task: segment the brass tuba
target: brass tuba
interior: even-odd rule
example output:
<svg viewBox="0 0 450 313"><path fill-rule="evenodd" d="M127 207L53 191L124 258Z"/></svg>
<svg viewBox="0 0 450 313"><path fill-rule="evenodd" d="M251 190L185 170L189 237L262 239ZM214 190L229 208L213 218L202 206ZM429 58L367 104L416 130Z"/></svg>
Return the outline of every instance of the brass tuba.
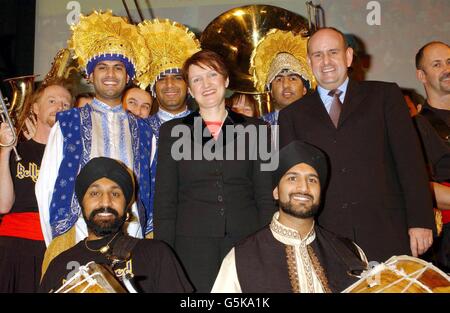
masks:
<svg viewBox="0 0 450 313"><path fill-rule="evenodd" d="M2 98L2 121L7 123L13 132L14 142L11 144L16 144L20 137L23 126L24 126L25 120L24 116L28 116L31 112L24 112L30 108L27 105L31 100L34 89L34 80L39 75L30 75L26 76L15 77L4 80L4 81L9 83L12 91L12 99L9 103L9 109ZM22 159L14 146L13 152L14 150L16 162Z"/></svg>
<svg viewBox="0 0 450 313"><path fill-rule="evenodd" d="M34 89L34 80L39 75L30 75L24 76L10 78L3 81L9 83L12 91L12 98L8 111L11 118L14 123L16 123L21 115L25 105L30 99L33 93ZM18 133L20 132L20 128L17 126Z"/></svg>
<svg viewBox="0 0 450 313"><path fill-rule="evenodd" d="M205 29L200 38L202 48L214 51L222 56L229 70L230 76L230 82L229 89L238 92L253 94L258 101L261 113L267 113L269 106L267 102L268 98L268 94L258 94L254 86L253 78L249 71L251 54L256 47L259 41L272 29L288 30L300 33L306 36L309 35L308 20L300 15L279 7L267 5L249 5L232 9L215 18Z"/></svg>
<svg viewBox="0 0 450 313"><path fill-rule="evenodd" d="M51 69L47 74L44 80L43 85L50 81L56 78L66 79L70 78L71 74L78 74L78 65L77 61L73 57L71 51L67 48L61 48L57 53L54 58Z"/></svg>

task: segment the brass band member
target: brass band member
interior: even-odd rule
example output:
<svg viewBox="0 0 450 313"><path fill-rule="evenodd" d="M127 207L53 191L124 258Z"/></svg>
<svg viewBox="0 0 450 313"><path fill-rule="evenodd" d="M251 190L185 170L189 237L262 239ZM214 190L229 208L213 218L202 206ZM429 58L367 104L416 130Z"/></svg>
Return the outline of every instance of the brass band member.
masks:
<svg viewBox="0 0 450 313"><path fill-rule="evenodd" d="M269 91L273 105L273 111L263 116L263 120L273 125L278 124L278 115L280 110L288 106L305 95L307 91L315 87L315 81L310 68L306 60L307 53L306 45L307 39L290 31L283 31L276 29L272 29L262 38L253 52L251 58L251 62L250 71L253 75L257 91L261 93Z"/></svg>
<svg viewBox="0 0 450 313"><path fill-rule="evenodd" d="M51 81L41 86L33 95L30 102L25 105L23 115L28 116L32 114L36 116L36 127L31 139L18 142L17 147L18 153L22 157L22 161L16 162L11 154L12 147L0 147L0 214L5 214L0 221L0 292L36 292L39 285L41 270L41 265L45 250L45 245L40 223L38 207L34 190L35 184L39 174L41 161L51 128L55 123L56 113L70 108L72 104L72 96L63 81ZM0 142L4 144L12 140L11 130L5 122L0 125Z"/></svg>
<svg viewBox="0 0 450 313"><path fill-rule="evenodd" d="M187 106L187 85L182 72L182 68L183 64L191 55L200 50L200 44L193 33L185 26L174 21L167 19L161 20L155 19L150 21L145 21L137 26L139 31L145 39L147 47L152 55L152 61L147 72L138 77L137 80L142 88L149 88L155 100L155 105L158 106L158 111L147 119L147 121L152 129L154 135L152 145L151 170L151 196L150 203L151 207L150 212L153 212L153 207L155 188L157 183L155 180L157 165L157 153L159 138L159 131L162 124L173 119L184 117L191 113ZM146 233L148 237L153 237L153 224L149 223ZM164 40L164 44L160 43Z"/></svg>
<svg viewBox="0 0 450 313"><path fill-rule="evenodd" d="M437 265L447 272L450 272L450 144L449 140L450 132L450 48L448 44L441 42L430 42L421 48L416 55L416 67L417 78L423 83L427 96L427 100L423 106L421 112L416 117L416 121L419 131L427 161L431 169L431 177L433 181L432 185L438 209L441 209L442 219L442 233L436 244L437 256Z"/></svg>
<svg viewBox="0 0 450 313"><path fill-rule="evenodd" d="M146 70L150 57L143 38L139 34L135 26L127 23L122 17L113 16L111 12L101 13L95 12L87 16L81 16L78 24L74 26L69 45L94 86L95 96L92 102L81 108L76 108L58 115L57 122L52 130L42 163L42 172L36 186L36 191L44 237L48 245L53 238L69 233L71 237L69 247L87 236L86 226L78 202L74 196L75 178L79 171L92 157L105 156L120 160L134 171L139 182L136 203L132 207L132 218L126 226L128 233L133 236L142 237L148 222L150 194L149 163L151 144L151 130L145 122L124 110L121 103L123 92L128 81L134 78L136 74Z"/></svg>

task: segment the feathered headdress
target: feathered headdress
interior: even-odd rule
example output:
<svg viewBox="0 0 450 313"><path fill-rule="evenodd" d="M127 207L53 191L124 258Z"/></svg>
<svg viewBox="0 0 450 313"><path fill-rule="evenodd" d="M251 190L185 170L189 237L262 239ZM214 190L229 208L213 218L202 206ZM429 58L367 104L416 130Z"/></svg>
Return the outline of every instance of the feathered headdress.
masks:
<svg viewBox="0 0 450 313"><path fill-rule="evenodd" d="M152 55L152 60L147 72L137 77L138 84L144 89L150 85L151 92L154 92L154 85L161 74L175 73L179 73L185 61L195 53L201 50L200 43L196 38L195 34L185 26L169 19L156 19L144 21L137 26L140 34L144 37L146 44Z"/></svg>
<svg viewBox="0 0 450 313"><path fill-rule="evenodd" d="M85 70L88 75L92 73L97 63L102 60L118 60L124 63L128 74L132 79L136 76L146 71L150 62L151 56L143 38L138 32L136 26L128 23L125 18L112 15L112 11L102 12L95 11L87 16L81 15L79 23L71 27L73 33L71 38L68 43L68 47L74 51L74 58L77 58L80 68Z"/></svg>
<svg viewBox="0 0 450 313"><path fill-rule="evenodd" d="M284 31L277 29L272 29L261 39L252 53L250 61L250 66L249 73L253 76L255 88L258 92L262 93L268 90L271 82L278 74L284 70L298 74L304 79L310 83L310 88L315 88L316 82L311 69L307 62L307 39L290 31Z"/></svg>

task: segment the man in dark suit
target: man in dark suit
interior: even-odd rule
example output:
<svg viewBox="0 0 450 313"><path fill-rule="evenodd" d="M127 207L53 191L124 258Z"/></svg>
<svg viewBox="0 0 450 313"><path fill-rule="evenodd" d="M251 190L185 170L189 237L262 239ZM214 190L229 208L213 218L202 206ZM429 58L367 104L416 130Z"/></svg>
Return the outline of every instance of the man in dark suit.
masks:
<svg viewBox="0 0 450 313"><path fill-rule="evenodd" d="M353 50L345 43L345 38L341 32L332 28L323 28L313 34L308 43L308 59L319 86L312 95L304 97L280 112L280 148L297 139L314 144L330 156L331 175L323 209L318 219L322 226L342 236L348 237L362 247L370 260L384 261L392 255L409 254L416 256L424 253L432 243L432 230L435 226L433 219L431 197L428 187L424 163L420 150L420 146L400 90L396 84L381 82L358 82L348 79L347 68L352 64Z"/></svg>

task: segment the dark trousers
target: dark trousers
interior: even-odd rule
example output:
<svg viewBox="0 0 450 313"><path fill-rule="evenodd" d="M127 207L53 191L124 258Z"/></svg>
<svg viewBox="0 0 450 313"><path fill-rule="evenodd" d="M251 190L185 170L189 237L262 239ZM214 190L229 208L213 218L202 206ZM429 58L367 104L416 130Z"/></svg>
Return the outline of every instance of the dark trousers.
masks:
<svg viewBox="0 0 450 313"><path fill-rule="evenodd" d="M221 265L223 259L240 238L226 236L221 238L207 237L199 237L177 236L175 243L175 250L190 280L194 287L196 292L201 293L209 293L211 290Z"/></svg>
<svg viewBox="0 0 450 313"><path fill-rule="evenodd" d="M41 269L43 258L46 248L44 241L31 240L13 237L1 236L0 239L0 293L30 293L37 292L40 283Z"/></svg>

